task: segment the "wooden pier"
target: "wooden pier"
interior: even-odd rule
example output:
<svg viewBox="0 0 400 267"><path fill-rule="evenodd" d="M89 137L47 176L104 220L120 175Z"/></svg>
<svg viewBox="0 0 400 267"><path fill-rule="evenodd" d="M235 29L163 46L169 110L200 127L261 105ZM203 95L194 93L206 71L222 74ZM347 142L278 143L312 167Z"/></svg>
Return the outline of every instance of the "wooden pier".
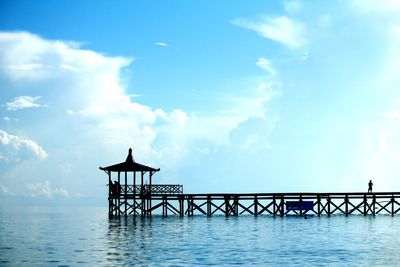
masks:
<svg viewBox="0 0 400 267"><path fill-rule="evenodd" d="M223 193L217 194L183 194L183 185L152 184L152 176L160 170L134 162L131 148L126 161L100 169L107 173L109 181L109 190L108 199L110 216L129 215L150 216L154 214L165 216L171 215L186 216L203 215L207 216L220 215L230 216L249 215L258 216L262 215L279 216L295 215L304 216L308 215L325 216L337 215L341 214L346 216L358 214L363 216L383 214L393 215L400 214L400 192L376 192L372 193L360 192L338 193L254 193L232 194ZM144 183L144 178L148 175L149 183ZM113 176L116 181L112 182Z"/></svg>
<svg viewBox="0 0 400 267"><path fill-rule="evenodd" d="M382 192L368 193L355 192L351 193L265 193L243 194L151 194L143 195L123 194L119 197L111 198L111 202L110 215L126 215L131 214L135 215L150 216L153 214L158 214L164 216L173 215L184 216L203 215L207 216L220 215L230 216L249 215L258 216L263 215L278 216L297 215L301 216L310 215L320 216L324 215L328 216L341 214L346 216L358 214L361 215L373 215L384 214L393 215L400 214L400 192ZM311 209L299 209L288 208L288 202L297 202L300 204L303 202L313 203ZM127 203L128 209L124 208Z"/></svg>

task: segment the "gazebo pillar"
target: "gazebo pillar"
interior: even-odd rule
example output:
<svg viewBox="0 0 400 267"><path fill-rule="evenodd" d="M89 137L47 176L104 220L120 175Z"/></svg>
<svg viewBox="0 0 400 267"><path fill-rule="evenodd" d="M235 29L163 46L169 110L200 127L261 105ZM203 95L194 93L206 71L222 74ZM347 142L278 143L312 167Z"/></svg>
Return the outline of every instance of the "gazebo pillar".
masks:
<svg viewBox="0 0 400 267"><path fill-rule="evenodd" d="M148 204L149 214L151 217L151 209L152 205L151 201L152 187L152 177L153 173L151 170L149 173L149 193L150 195L148 199Z"/></svg>
<svg viewBox="0 0 400 267"><path fill-rule="evenodd" d="M109 183L108 181L109 191L108 197L109 205L109 215L113 214L112 213L113 203L111 187L112 187L111 172L111 171L106 172L108 173Z"/></svg>
<svg viewBox="0 0 400 267"><path fill-rule="evenodd" d="M127 186L128 188L127 179L127 173L125 170L125 185L124 189L125 188L124 192L125 208L125 216L127 216L127 200L128 202L127 197Z"/></svg>
<svg viewBox="0 0 400 267"><path fill-rule="evenodd" d="M116 195L117 197L117 205L118 209L117 212L118 210L118 215L120 215L120 193L122 192L119 192L119 188L116 189L117 193ZM120 186L120 173L118 170L118 183Z"/></svg>
<svg viewBox="0 0 400 267"><path fill-rule="evenodd" d="M133 196L134 194L133 203L133 214L136 215L136 173L134 170L133 175Z"/></svg>
<svg viewBox="0 0 400 267"><path fill-rule="evenodd" d="M141 171L141 188L140 192L141 204L141 210L142 216L145 215L145 208L144 191L144 173L145 172Z"/></svg>

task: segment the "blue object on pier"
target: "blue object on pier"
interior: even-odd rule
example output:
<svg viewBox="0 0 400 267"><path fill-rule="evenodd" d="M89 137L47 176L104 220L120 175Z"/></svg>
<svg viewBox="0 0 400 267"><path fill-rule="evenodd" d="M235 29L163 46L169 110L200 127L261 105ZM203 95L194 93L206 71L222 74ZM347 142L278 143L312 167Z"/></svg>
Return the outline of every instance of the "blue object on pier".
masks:
<svg viewBox="0 0 400 267"><path fill-rule="evenodd" d="M313 210L314 202L312 201L286 201L286 211L303 210L307 211L308 210Z"/></svg>

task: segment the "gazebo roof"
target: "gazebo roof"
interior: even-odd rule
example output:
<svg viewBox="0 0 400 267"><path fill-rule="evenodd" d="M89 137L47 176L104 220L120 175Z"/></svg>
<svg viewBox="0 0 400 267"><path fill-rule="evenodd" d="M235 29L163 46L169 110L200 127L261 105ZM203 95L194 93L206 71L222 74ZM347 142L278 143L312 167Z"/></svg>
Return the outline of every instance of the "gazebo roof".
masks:
<svg viewBox="0 0 400 267"><path fill-rule="evenodd" d="M123 162L105 167L99 167L100 170L115 172L144 172L148 171L151 172L155 172L160 170L159 168L157 169L144 165L135 162L132 155L132 150L130 147L129 152L125 162Z"/></svg>

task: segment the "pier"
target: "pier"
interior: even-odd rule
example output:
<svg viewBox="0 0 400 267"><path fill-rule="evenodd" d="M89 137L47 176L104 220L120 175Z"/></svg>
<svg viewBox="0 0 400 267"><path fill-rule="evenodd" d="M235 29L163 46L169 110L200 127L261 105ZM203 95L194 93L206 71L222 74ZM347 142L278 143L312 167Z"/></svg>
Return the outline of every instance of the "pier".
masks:
<svg viewBox="0 0 400 267"><path fill-rule="evenodd" d="M99 169L107 173L109 190L108 194L109 216L129 215L150 216L157 214L164 216L175 215L180 217L199 215L209 216L218 215L232 216L247 215L259 216L263 215L278 216L298 215L302 216L313 215L317 216L346 215L375 215L382 214L395 215L400 213L400 192L378 192L312 193L223 193L201 194L189 194L183 193L183 186L172 184L152 184L152 175L161 170L134 162L131 148L126 160L127 161ZM144 182L146 176L149 180L148 184Z"/></svg>

